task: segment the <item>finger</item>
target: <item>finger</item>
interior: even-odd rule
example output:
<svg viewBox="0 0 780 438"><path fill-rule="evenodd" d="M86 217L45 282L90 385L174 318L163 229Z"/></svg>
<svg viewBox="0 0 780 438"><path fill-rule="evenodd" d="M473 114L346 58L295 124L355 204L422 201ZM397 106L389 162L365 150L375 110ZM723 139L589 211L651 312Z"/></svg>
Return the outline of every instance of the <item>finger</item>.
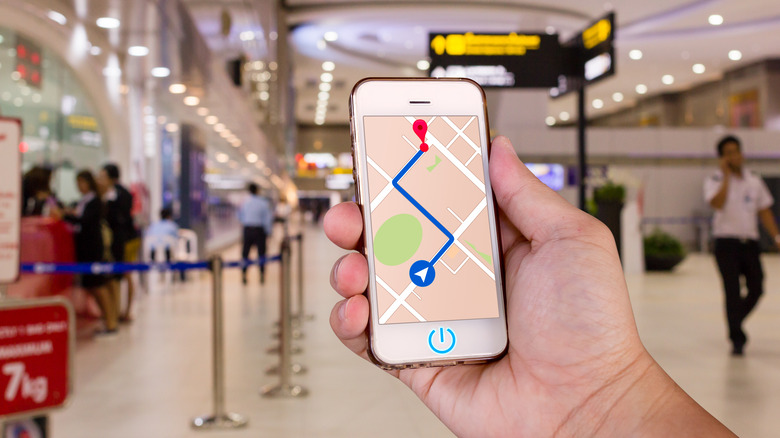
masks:
<svg viewBox="0 0 780 438"><path fill-rule="evenodd" d="M340 258L334 265L332 270L330 279L332 287L341 295L346 298L361 294L368 288L368 266L366 258L362 254L356 253L350 253Z"/></svg>
<svg viewBox="0 0 780 438"><path fill-rule="evenodd" d="M337 205L330 209L324 218L323 225L327 237L335 244L345 249L357 249L359 244L363 229L362 215L358 206L352 202L346 202Z"/></svg>
<svg viewBox="0 0 780 438"><path fill-rule="evenodd" d="M584 214L538 180L519 159L508 139L500 136L493 140L490 161L490 176L494 192L500 208L523 236L530 240L546 241L558 236L561 230L576 230L578 225L572 221Z"/></svg>
<svg viewBox="0 0 780 438"><path fill-rule="evenodd" d="M368 342L366 331L369 311L368 302L364 296L360 295L341 301L335 305L331 313L330 320L331 327L336 335L346 347L356 354L368 360L367 351Z"/></svg>

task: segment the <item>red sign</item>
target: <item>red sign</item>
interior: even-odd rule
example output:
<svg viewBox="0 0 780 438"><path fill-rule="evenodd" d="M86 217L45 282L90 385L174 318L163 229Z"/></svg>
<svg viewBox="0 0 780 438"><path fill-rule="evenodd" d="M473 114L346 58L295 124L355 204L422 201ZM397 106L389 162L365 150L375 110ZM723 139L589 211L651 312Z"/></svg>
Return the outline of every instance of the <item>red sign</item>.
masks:
<svg viewBox="0 0 780 438"><path fill-rule="evenodd" d="M0 184L0 284L15 282L19 276L20 246L21 199L22 195L21 184L21 164L19 146L22 139L22 126L20 120L0 117L0 175L2 175L2 184Z"/></svg>
<svg viewBox="0 0 780 438"><path fill-rule="evenodd" d="M60 407L64 405L72 387L72 359L75 331L73 312L69 303L60 299L12 301L0 302L0 418L23 415L29 416Z"/></svg>

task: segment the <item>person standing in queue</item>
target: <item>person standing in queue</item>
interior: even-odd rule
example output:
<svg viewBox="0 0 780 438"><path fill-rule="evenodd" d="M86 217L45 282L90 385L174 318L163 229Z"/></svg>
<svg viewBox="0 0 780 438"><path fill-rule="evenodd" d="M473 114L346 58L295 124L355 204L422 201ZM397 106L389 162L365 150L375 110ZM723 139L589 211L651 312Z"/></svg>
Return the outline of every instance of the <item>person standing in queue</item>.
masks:
<svg viewBox="0 0 780 438"><path fill-rule="evenodd" d="M740 139L733 136L726 136L718 142L717 148L720 164L720 170L705 180L704 189L705 200L715 209L713 224L713 234L715 238L714 253L723 282L729 337L732 343L732 355L741 356L748 339L741 325L758 302L763 292L763 270L760 260L759 235L757 215L764 227L774 239L776 245L780 249L780 234L773 214L770 209L774 201L766 185L760 177L743 168L743 158ZM740 277L745 277L747 293L743 298Z"/></svg>
<svg viewBox="0 0 780 438"><path fill-rule="evenodd" d="M254 245L257 249L259 259L266 257L266 241L272 230L274 211L271 201L267 198L260 195L258 185L254 183L249 183L248 188L250 196L239 209L238 216L243 228L242 259L248 260L250 251ZM265 275L265 268L264 263L260 263L260 278L261 284L264 284ZM242 280L243 284L247 284L247 266L242 267Z"/></svg>
<svg viewBox="0 0 780 438"><path fill-rule="evenodd" d="M98 187L92 173L88 170L81 170L76 177L78 190L82 195L74 209L64 214L63 219L75 226L74 237L76 260L81 263L105 262L105 245L104 230L105 225L104 205L98 196ZM105 327L95 334L112 334L117 331L119 303L109 287L110 278L105 275L81 274L81 284L84 289L95 298L101 310Z"/></svg>
<svg viewBox="0 0 780 438"><path fill-rule="evenodd" d="M128 242L138 236L134 226L131 212L133 199L129 191L119 183L120 173L118 166L113 163L108 163L99 171L97 181L102 199L106 206L106 219L112 232L111 253L113 262L118 263L125 262L126 246ZM130 311L133 299L134 291L133 283L130 274L117 274L111 284L112 293L116 296L119 303L119 284L122 279L126 279L128 286L128 304L126 310L120 314L120 322L130 322Z"/></svg>

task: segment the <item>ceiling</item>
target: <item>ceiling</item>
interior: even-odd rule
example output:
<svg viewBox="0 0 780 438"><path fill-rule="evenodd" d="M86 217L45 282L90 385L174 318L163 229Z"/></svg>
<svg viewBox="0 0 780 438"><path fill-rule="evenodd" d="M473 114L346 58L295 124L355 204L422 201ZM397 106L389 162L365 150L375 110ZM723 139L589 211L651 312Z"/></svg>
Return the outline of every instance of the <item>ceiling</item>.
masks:
<svg viewBox="0 0 780 438"><path fill-rule="evenodd" d="M617 74L588 88L588 116L593 117L633 105L640 98L689 88L701 83L717 79L726 71L767 58L780 57L780 3L776 0L661 0L650 2L642 0L617 0L610 2L595 0L558 0L553 8L549 2L537 0L511 1L369 1L287 0L288 24L292 26L291 39L294 52L294 82L297 92L296 116L300 124L314 123L323 61L332 61L336 65L324 124L345 124L348 120L348 95L354 83L365 76L425 76L415 65L428 56L428 33L444 31L505 32L556 32L563 41L611 9L617 14L616 48ZM575 95L549 101L547 112L540 114L539 124L549 115L560 121L561 113L575 114ZM723 16L723 23L717 26L708 23L712 14ZM629 51L642 50L642 59L634 60L629 57ZM728 59L731 50L739 50L742 58L736 61ZM704 74L693 73L692 66L699 63L705 66ZM327 32L335 32L337 40L329 42L323 40ZM647 87L646 95L640 95L636 89L641 84ZM623 94L622 102L615 102L612 95L617 92ZM596 99L603 101L603 107L596 109L591 103ZM672 75L671 85L661 82L664 75Z"/></svg>

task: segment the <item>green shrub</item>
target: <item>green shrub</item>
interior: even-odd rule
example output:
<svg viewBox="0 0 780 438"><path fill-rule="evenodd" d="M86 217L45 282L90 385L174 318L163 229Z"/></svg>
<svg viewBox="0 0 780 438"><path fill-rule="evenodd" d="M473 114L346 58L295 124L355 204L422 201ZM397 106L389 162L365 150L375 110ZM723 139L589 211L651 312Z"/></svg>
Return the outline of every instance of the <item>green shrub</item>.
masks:
<svg viewBox="0 0 780 438"><path fill-rule="evenodd" d="M612 181L608 181L603 185L594 189L594 200L596 203L605 202L624 202L626 194L626 190L624 186L620 184L616 184Z"/></svg>
<svg viewBox="0 0 780 438"><path fill-rule="evenodd" d="M659 228L656 228L653 232L644 238L644 252L646 256L669 257L675 256L678 257L685 257L685 252L684 247L680 241L668 233L663 231Z"/></svg>

